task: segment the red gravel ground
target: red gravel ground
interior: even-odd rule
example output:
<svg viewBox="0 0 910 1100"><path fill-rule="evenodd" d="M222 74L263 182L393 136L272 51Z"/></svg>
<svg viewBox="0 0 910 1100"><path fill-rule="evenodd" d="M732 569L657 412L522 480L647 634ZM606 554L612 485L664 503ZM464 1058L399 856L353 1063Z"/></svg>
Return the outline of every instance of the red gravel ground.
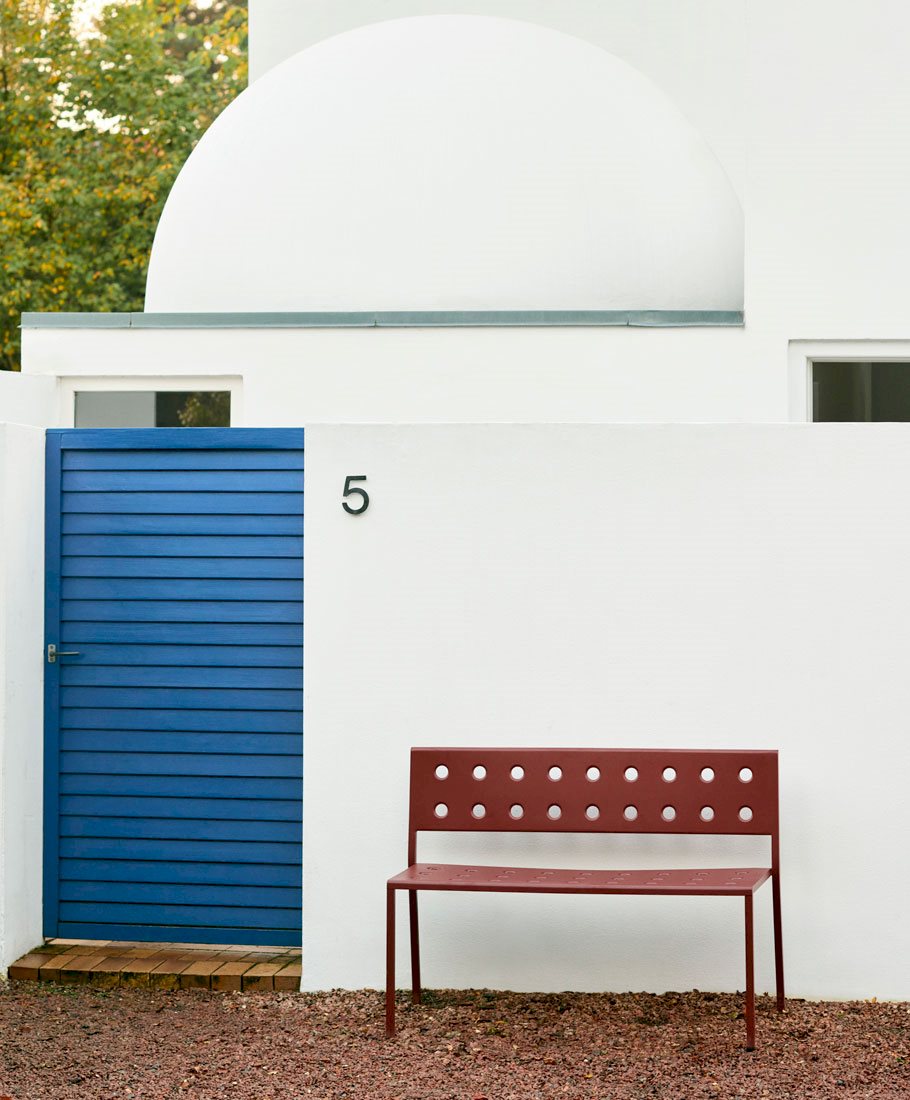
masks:
<svg viewBox="0 0 910 1100"><path fill-rule="evenodd" d="M428 992L426 1006L413 1009L400 999L398 1038L384 1040L381 994L373 991L311 995L111 990L19 982L0 987L0 1099L27 1100L155 1100L172 1097L243 1100L290 1098L381 1100L516 1100L680 1098L865 1098L905 1100L910 1096L910 1004L791 1002L785 1015L775 1013L769 998L759 1000L757 1052L744 1052L740 997L702 993L533 995L482 991Z"/></svg>

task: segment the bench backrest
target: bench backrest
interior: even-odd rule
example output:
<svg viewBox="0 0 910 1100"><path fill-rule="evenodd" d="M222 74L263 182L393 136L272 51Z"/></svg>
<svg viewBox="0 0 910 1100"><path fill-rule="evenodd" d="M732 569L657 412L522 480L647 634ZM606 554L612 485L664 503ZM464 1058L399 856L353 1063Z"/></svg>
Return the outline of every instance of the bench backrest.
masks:
<svg viewBox="0 0 910 1100"><path fill-rule="evenodd" d="M772 865L778 869L778 755L777 750L695 750L539 748L416 748L411 751L409 863L416 862L416 833L422 831L720 834L769 835L772 839Z"/></svg>

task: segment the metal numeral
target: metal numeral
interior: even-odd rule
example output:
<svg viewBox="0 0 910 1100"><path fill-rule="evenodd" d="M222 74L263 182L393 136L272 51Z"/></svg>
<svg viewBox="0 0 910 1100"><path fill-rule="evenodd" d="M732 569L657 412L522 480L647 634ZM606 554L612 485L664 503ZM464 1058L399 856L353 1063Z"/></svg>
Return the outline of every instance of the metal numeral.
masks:
<svg viewBox="0 0 910 1100"><path fill-rule="evenodd" d="M342 506L346 512L352 515L359 515L365 512L369 506L370 500L369 496L365 489L351 485L352 482L363 481L367 480L366 475L348 475L345 480L343 496L348 497L357 494L361 499L360 506L354 507L348 504L346 500L342 502Z"/></svg>

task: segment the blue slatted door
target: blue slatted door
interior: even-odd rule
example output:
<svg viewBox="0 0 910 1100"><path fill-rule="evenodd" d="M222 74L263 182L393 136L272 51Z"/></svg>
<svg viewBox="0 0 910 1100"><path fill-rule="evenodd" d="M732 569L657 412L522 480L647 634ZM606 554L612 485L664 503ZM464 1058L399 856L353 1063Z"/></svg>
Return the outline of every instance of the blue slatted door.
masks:
<svg viewBox="0 0 910 1100"><path fill-rule="evenodd" d="M299 946L301 932L303 432L294 430L157 429L121 431L58 431L48 433L47 640L76 655L46 664L45 935L85 938Z"/></svg>

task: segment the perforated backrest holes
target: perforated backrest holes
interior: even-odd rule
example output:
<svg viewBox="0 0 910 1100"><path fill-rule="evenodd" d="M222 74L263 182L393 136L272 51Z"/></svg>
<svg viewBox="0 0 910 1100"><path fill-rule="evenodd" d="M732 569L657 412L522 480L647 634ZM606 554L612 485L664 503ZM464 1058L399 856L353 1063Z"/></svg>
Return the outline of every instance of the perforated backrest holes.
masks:
<svg viewBox="0 0 910 1100"><path fill-rule="evenodd" d="M586 777L589 781L594 782L599 781L601 773L599 768L595 766L592 766L586 769Z"/></svg>
<svg viewBox="0 0 910 1100"><path fill-rule="evenodd" d="M476 819L483 819L486 815L486 807L482 804L475 804L472 808L472 816Z"/></svg>
<svg viewBox="0 0 910 1100"><path fill-rule="evenodd" d="M475 780L482 780L486 778L487 772L485 767L481 765L478 765L474 767L472 774Z"/></svg>
<svg viewBox="0 0 910 1100"><path fill-rule="evenodd" d="M449 772L447 766L443 765L438 765L435 770L435 775L437 779L442 780L447 779Z"/></svg>
<svg viewBox="0 0 910 1100"><path fill-rule="evenodd" d="M440 803L436 805L434 809L434 813L437 818L445 818L448 813L448 805Z"/></svg>
<svg viewBox="0 0 910 1100"><path fill-rule="evenodd" d="M515 804L510 807L510 817L515 820L519 820L523 818L524 814L524 808L519 804Z"/></svg>
<svg viewBox="0 0 910 1100"><path fill-rule="evenodd" d="M548 771L548 776L551 781L557 781L561 780L563 774L561 768L557 766L551 766Z"/></svg>
<svg viewBox="0 0 910 1100"><path fill-rule="evenodd" d="M524 769L520 766L513 766L510 771L510 775L513 780L518 781L522 780L524 777Z"/></svg>
<svg viewBox="0 0 910 1100"><path fill-rule="evenodd" d="M751 808L745 805L744 807L740 808L738 816L741 821L747 823L752 821L753 817L753 812Z"/></svg>
<svg viewBox="0 0 910 1100"><path fill-rule="evenodd" d="M709 767L704 767L700 773L700 778L705 782L712 782L715 777L715 773L713 769Z"/></svg>
<svg viewBox="0 0 910 1100"><path fill-rule="evenodd" d="M559 820L563 814L560 806L554 804L548 807L547 816L552 820Z"/></svg>
<svg viewBox="0 0 910 1100"><path fill-rule="evenodd" d="M741 782L748 783L752 781L753 777L753 771L749 768L742 768L739 772L739 778Z"/></svg>
<svg viewBox="0 0 910 1100"><path fill-rule="evenodd" d="M628 821L633 821L637 819L638 815L638 811L635 806L629 805L624 808L623 813L623 817Z"/></svg>
<svg viewBox="0 0 910 1100"><path fill-rule="evenodd" d="M676 770L672 767L663 768L662 777L666 782L672 782L676 780L677 776Z"/></svg>
<svg viewBox="0 0 910 1100"><path fill-rule="evenodd" d="M713 821L715 814L714 809L709 806L705 806L700 811L700 817L702 821L707 822Z"/></svg>
<svg viewBox="0 0 910 1100"><path fill-rule="evenodd" d="M599 819L600 815L600 809L595 805L589 805L585 811L586 818L591 821L595 821Z"/></svg>
<svg viewBox="0 0 910 1100"><path fill-rule="evenodd" d="M627 781L632 782L636 781L638 778L638 770L634 767L627 767L624 772L624 777Z"/></svg>
<svg viewBox="0 0 910 1100"><path fill-rule="evenodd" d="M661 815L664 821L671 822L676 819L676 809L672 806L664 806L661 812Z"/></svg>

